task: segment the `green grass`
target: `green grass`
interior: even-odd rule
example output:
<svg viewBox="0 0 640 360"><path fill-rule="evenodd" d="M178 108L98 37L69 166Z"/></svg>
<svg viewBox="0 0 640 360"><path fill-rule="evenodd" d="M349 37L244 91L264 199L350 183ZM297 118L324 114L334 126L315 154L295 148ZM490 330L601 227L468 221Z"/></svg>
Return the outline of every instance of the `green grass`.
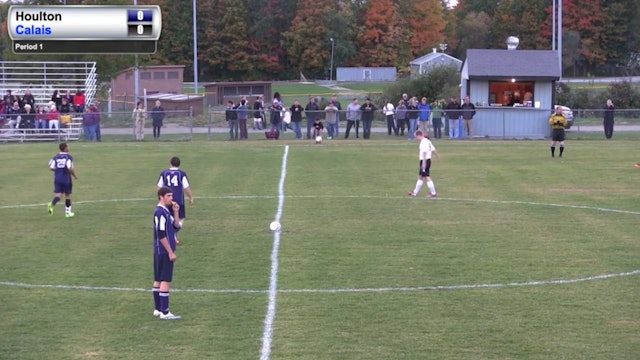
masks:
<svg viewBox="0 0 640 360"><path fill-rule="evenodd" d="M439 199L409 198L404 194L415 185L417 143L376 134L371 141L333 141L320 146L293 141L208 142L199 134L194 142L132 143L125 137L106 137L104 143L71 143L79 179L74 184L74 219L64 219L61 203L52 217L47 216L45 203L50 200L51 176L45 164L56 151L55 144L0 144L0 160L5 168L0 209L3 225L0 289L3 320L0 326L0 359L259 359L268 297L274 235L267 228L276 213L284 145L289 143L278 259L277 296L271 359L636 359L640 351L640 274L555 284L549 282L640 270L640 246L637 235L640 216L639 170L632 165L640 161L639 134L625 134L609 142L596 137L582 140L570 131L564 159L550 159L547 141L435 141L442 158L433 161L432 172ZM151 316L151 231L156 177L173 155L180 155L197 200L188 210L171 297L171 311L184 317L180 322L161 322Z"/></svg>

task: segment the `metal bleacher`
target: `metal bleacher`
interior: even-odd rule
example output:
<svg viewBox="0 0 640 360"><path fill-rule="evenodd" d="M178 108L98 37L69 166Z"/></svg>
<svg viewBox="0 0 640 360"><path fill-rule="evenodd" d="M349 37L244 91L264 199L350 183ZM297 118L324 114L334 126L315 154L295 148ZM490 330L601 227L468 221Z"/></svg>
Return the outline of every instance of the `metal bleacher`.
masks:
<svg viewBox="0 0 640 360"><path fill-rule="evenodd" d="M35 99L36 105L47 105L51 99L54 89L63 94L68 90L74 95L79 89L84 92L86 105L90 103L95 99L97 84L96 62L78 62L68 61L64 62L48 61L0 61L0 94L4 95L7 90L11 90L13 95L23 96L28 88ZM27 141L50 140L67 141L79 139L82 131L81 118L77 114L70 123L59 131L44 129L22 129L0 128L0 142L16 141L23 142Z"/></svg>

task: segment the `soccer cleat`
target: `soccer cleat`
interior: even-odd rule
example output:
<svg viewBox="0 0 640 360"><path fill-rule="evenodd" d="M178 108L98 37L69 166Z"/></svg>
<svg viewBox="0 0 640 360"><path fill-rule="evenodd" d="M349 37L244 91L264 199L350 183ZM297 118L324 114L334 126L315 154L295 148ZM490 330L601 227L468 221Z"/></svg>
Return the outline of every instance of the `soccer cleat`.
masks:
<svg viewBox="0 0 640 360"><path fill-rule="evenodd" d="M429 194L428 193L427 198L435 198L438 196L435 194Z"/></svg>
<svg viewBox="0 0 640 360"><path fill-rule="evenodd" d="M52 203L51 202L47 204L48 212L48 213L50 216L54 214L53 213L54 208Z"/></svg>
<svg viewBox="0 0 640 360"><path fill-rule="evenodd" d="M162 313L162 312L158 310L154 309L153 314L154 317L158 317L163 314Z"/></svg>
<svg viewBox="0 0 640 360"><path fill-rule="evenodd" d="M407 192L407 195L414 197L415 197L416 195L418 195L413 192Z"/></svg>
<svg viewBox="0 0 640 360"><path fill-rule="evenodd" d="M67 213L66 215L65 213L65 218L70 218L74 217L75 214L73 213Z"/></svg>
<svg viewBox="0 0 640 360"><path fill-rule="evenodd" d="M179 316L175 315L170 312L166 313L168 314L160 314L159 317L160 320L180 320L181 318L181 316Z"/></svg>

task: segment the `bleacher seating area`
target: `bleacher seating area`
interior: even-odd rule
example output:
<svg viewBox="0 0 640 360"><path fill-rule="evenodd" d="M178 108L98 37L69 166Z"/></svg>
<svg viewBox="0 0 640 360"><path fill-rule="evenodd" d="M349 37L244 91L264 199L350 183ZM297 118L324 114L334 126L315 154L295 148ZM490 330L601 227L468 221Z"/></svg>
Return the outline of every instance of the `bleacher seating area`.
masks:
<svg viewBox="0 0 640 360"><path fill-rule="evenodd" d="M8 90L22 98L26 90L29 89L35 100L35 105L47 105L51 100L54 89L63 94L68 90L74 95L79 89L85 93L85 104L91 103L95 98L97 83L96 62L44 62L31 61L27 62L5 61L0 61L0 99ZM71 141L80 139L82 132L82 119L80 114L76 114L70 123L60 129L23 129L11 128L6 125L0 127L0 143L12 141L22 142L35 141Z"/></svg>
<svg viewBox="0 0 640 360"><path fill-rule="evenodd" d="M13 142L48 141L72 141L79 140L83 134L82 117L73 117L72 121L59 129L19 129L4 127L0 129L0 143Z"/></svg>

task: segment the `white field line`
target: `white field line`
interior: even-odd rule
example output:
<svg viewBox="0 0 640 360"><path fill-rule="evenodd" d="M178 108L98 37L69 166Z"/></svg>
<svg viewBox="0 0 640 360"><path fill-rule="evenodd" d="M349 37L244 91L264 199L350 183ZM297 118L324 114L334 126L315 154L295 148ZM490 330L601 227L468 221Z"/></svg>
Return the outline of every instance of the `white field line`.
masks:
<svg viewBox="0 0 640 360"><path fill-rule="evenodd" d="M640 269L632 271L591 276L572 279L563 279L541 280L522 282L496 283L449 285L441 285L410 287L352 288L306 289L271 289L267 290L249 289L186 289L172 288L171 292L223 294L261 294L268 293L275 299L274 293L301 294L370 293L410 292L435 291L475 290L484 289L498 289L555 285L565 285L635 276L640 275ZM73 285L34 284L0 281L0 286L27 288L38 288L64 290L101 291L144 292L152 291L147 288L109 287L99 286L101 287ZM274 312L275 310L275 301L274 299Z"/></svg>
<svg viewBox="0 0 640 360"><path fill-rule="evenodd" d="M569 208L634 215L640 215L640 211L623 210L581 205L546 203L512 200L463 199L453 198L421 199L410 199L406 196L345 195L289 195L284 198L297 199L304 199L329 198L342 199L346 198L363 199L407 199L413 201L442 201L501 204L518 204L534 206L553 207ZM219 196L205 196L195 197L195 199L238 200L271 199L281 196L265 195L223 195ZM100 200L96 200L74 201L74 205L83 204L88 204L137 201L157 201L151 197L149 198L131 198ZM7 209L14 209L36 207L44 207L48 203L39 203L35 204L4 205L0 206L0 210Z"/></svg>
<svg viewBox="0 0 640 360"><path fill-rule="evenodd" d="M279 264L278 257L280 241L280 230L274 232L274 239L271 257L271 269L268 296L267 312L265 316L260 357L261 360L267 360L270 358L273 335L273 325L276 313L276 300L278 292L277 283L277 276ZM282 159L281 174L278 186L278 204L274 221L280 222L283 210L284 200L284 185L286 176L287 162L289 147L287 144L284 149L284 153Z"/></svg>

